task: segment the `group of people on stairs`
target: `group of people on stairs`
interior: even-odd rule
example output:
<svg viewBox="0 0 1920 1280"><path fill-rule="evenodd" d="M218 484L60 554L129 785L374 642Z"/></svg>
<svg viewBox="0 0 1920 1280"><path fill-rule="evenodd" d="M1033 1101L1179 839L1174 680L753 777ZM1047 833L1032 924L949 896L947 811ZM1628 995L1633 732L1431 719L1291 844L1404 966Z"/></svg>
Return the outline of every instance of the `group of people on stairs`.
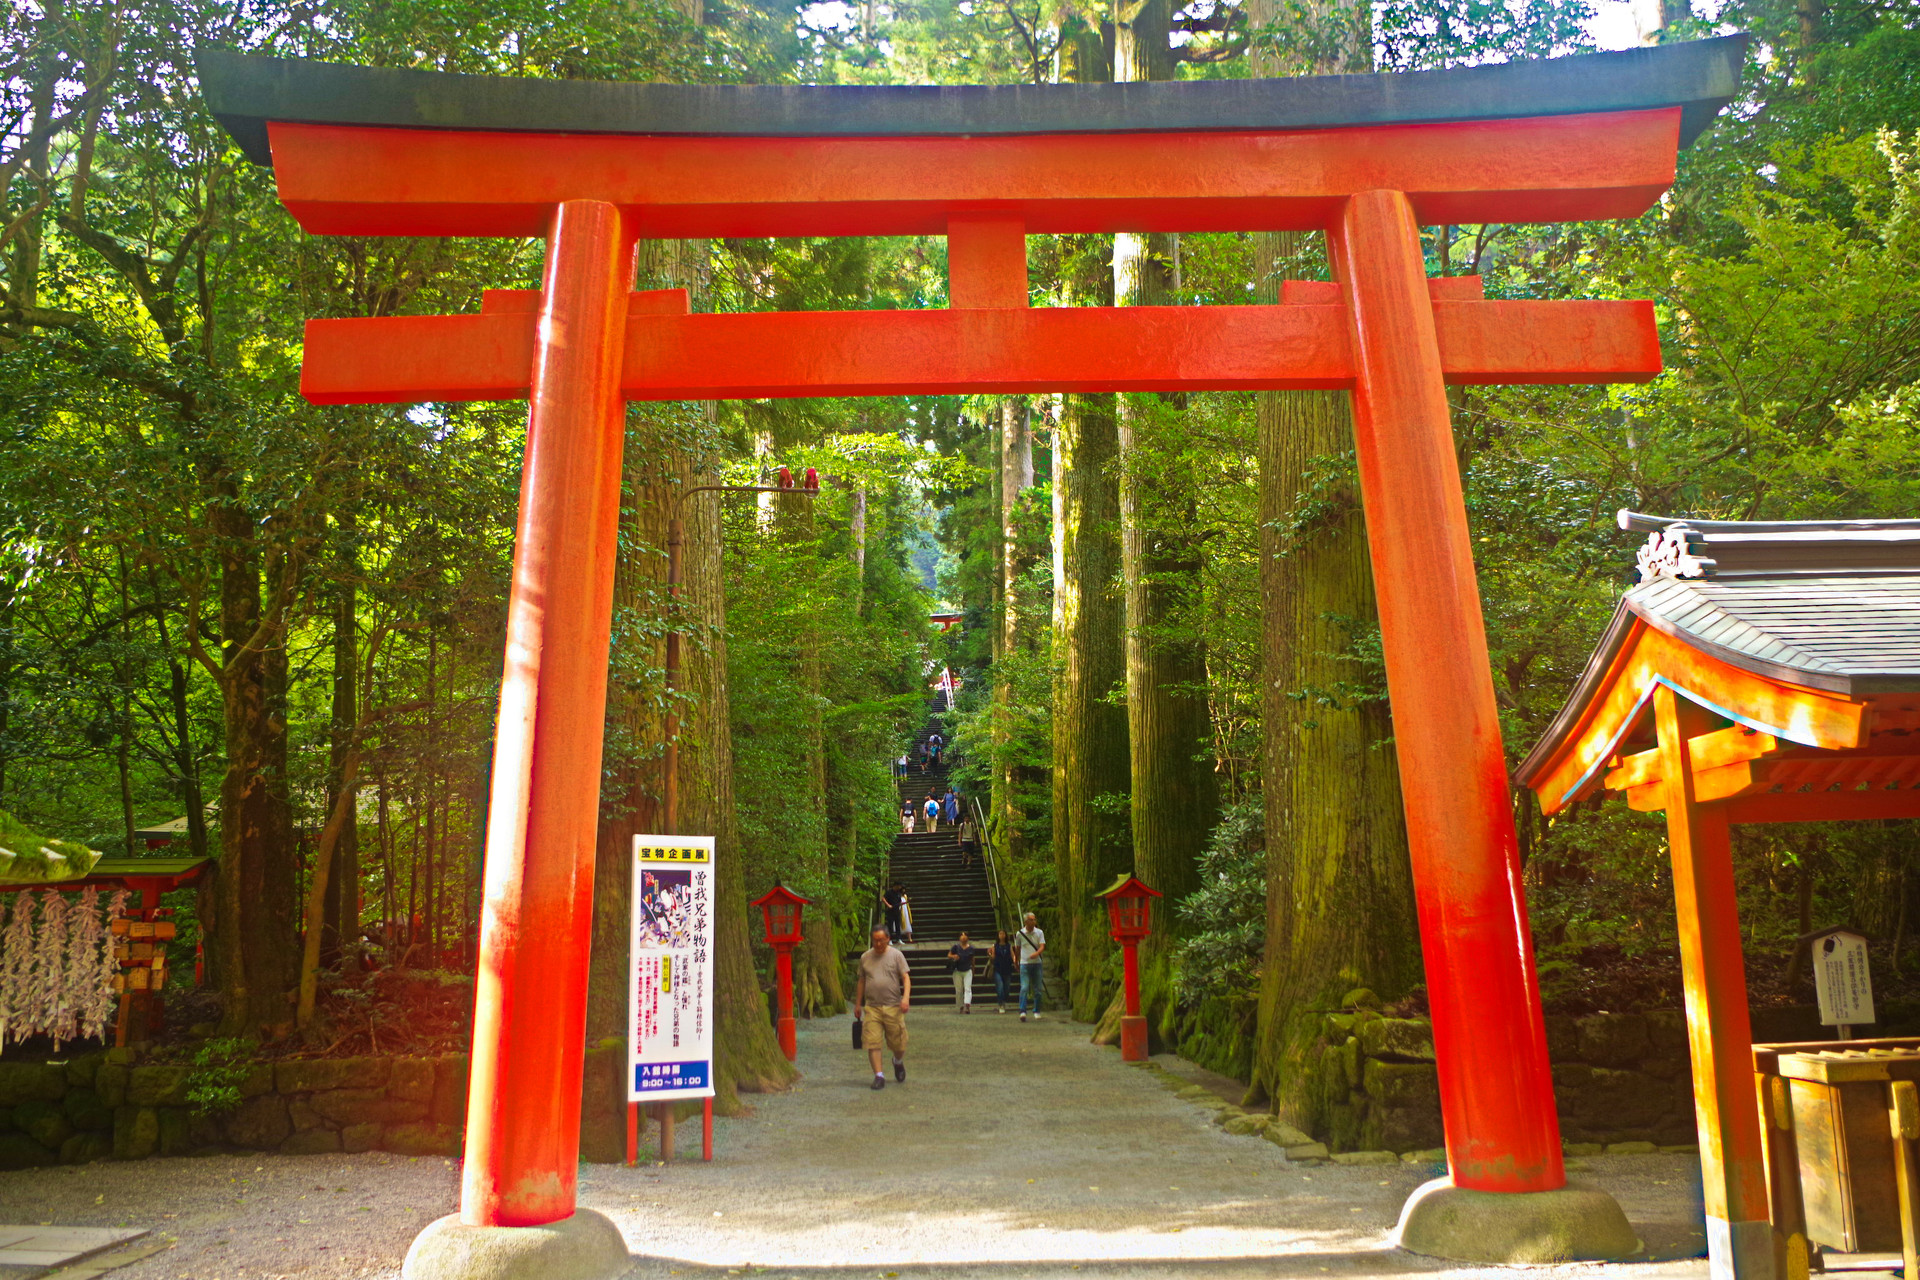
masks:
<svg viewBox="0 0 1920 1280"><path fill-rule="evenodd" d="M908 754L903 754L894 761L894 769L897 776L904 777L909 774L911 764L917 763L919 772L924 775L930 767L938 767L946 746L944 737L936 730L924 740L916 744Z"/></svg>
<svg viewBox="0 0 1920 1280"><path fill-rule="evenodd" d="M918 823L923 819L925 833L937 833L942 820L951 828L962 828L962 845L972 842L971 820L965 816L965 805L955 788L949 786L944 794L930 790L922 801L903 796L900 812L903 834L914 834Z"/></svg>
<svg viewBox="0 0 1920 1280"><path fill-rule="evenodd" d="M854 995L856 1033L860 1047L866 1049L873 1074L871 1090L883 1090L887 1084L882 1062L882 1048L891 1051L895 1081L903 1084L906 1078L907 1014L911 999L912 976L904 953L893 945L887 928L875 928L872 933L870 949L860 955ZM1033 913L1027 913L1011 941L1006 930L999 931L986 961L997 986L998 1013L1005 1013L1009 989L1017 966L1020 1021L1040 1020L1046 938ZM970 1015L975 965L981 957L964 930L948 952L948 961L954 973L958 999L957 1013Z"/></svg>

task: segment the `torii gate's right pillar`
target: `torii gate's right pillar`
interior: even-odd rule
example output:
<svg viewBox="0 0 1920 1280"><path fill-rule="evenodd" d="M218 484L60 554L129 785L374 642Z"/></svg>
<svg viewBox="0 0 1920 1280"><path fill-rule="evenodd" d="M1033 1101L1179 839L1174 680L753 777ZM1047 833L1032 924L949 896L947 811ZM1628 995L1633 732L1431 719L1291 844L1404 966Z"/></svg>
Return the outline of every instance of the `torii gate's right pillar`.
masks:
<svg viewBox="0 0 1920 1280"><path fill-rule="evenodd" d="M1399 1243L1417 1252L1512 1262L1632 1254L1638 1243L1618 1205L1606 1193L1566 1188L1551 1076L1533 962L1508 779L1428 281L1413 207L1404 192L1376 190L1351 195L1329 232L1331 261L1345 298L1358 374L1353 393L1356 442L1429 992L1450 1173L1411 1197L1400 1221ZM1543 1257L1525 1258L1526 1238L1538 1238ZM1564 1215L1571 1228L1562 1240L1548 1224ZM1543 1215L1536 1196L1564 1202Z"/></svg>

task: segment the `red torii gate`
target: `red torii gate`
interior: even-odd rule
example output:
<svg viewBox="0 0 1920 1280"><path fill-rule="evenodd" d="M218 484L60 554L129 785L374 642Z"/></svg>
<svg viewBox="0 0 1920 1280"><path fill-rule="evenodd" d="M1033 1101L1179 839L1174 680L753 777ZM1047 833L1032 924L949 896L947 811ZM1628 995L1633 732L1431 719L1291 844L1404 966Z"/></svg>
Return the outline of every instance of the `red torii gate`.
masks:
<svg viewBox="0 0 1920 1280"><path fill-rule="evenodd" d="M1452 1185L1468 1192L1555 1193L1565 1183L1498 723L1445 390L1448 384L1646 381L1661 368L1651 303L1484 301L1477 278L1427 278L1419 226L1636 217L1672 184L1676 154L1735 93L1743 44L1738 38L1538 63L1406 75L1032 88L724 88L527 81L205 55L200 76L214 110L253 159L273 165L283 203L310 233L543 237L548 247L541 290L488 292L478 315L309 321L302 391L320 404L529 398L530 412L490 810L461 1224L478 1229L553 1225L573 1216L589 914L625 399L1200 389L1350 389L1429 985ZM949 310L690 315L683 291L630 292L639 237L945 234L950 264ZM1324 229L1337 283L1288 282L1275 306L1029 308L1025 237L1029 233Z"/></svg>

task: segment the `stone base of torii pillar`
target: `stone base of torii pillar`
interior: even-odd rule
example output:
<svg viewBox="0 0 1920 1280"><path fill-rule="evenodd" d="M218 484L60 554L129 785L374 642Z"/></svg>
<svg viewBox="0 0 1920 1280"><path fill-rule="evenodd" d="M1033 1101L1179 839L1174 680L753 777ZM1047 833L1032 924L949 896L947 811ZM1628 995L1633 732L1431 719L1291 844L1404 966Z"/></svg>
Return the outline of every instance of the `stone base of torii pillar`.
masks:
<svg viewBox="0 0 1920 1280"><path fill-rule="evenodd" d="M625 1274L634 1264L619 1230L608 1217L589 1209L578 1209L571 1217L552 1223L533 1227L473 1226L462 1223L457 1213L434 1221L415 1239L403 1263L402 1280L612 1280Z"/></svg>
<svg viewBox="0 0 1920 1280"><path fill-rule="evenodd" d="M1572 1182L1557 1190L1526 1193L1492 1193L1453 1186L1450 1176L1424 1183L1406 1202L1392 1241L1410 1252L1458 1261L1498 1264L1538 1265L1576 1261L1621 1260L1639 1252L1643 1247L1618 1204L1607 1192Z"/></svg>

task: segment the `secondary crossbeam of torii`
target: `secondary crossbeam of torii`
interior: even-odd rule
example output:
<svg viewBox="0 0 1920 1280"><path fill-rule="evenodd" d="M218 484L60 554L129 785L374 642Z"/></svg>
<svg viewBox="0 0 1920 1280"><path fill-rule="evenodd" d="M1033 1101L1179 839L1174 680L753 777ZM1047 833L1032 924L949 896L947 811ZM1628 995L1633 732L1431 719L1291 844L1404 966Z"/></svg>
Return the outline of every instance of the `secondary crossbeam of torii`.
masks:
<svg viewBox="0 0 1920 1280"><path fill-rule="evenodd" d="M572 1222L574 1249L599 1229L574 1204L588 930L625 400L780 396L1290 388L1350 389L1434 1028L1451 1178L1410 1200L1401 1238L1412 1247L1503 1262L1528 1240L1577 1258L1635 1247L1620 1211L1600 1193L1566 1190L1500 734L1446 396L1450 384L1642 382L1660 371L1651 303L1485 300L1475 278L1427 278L1420 226L1629 218L1647 211L1673 181L1677 154L1736 93L1743 43L1736 38L1544 62L1410 74L1186 83L939 88L705 87L495 79L208 54L199 69L210 104L252 159L273 166L284 205L314 234L544 237L543 288L488 293L478 315L309 321L302 390L321 404L529 398L530 412L491 800L461 1212L422 1235L408 1274L488 1274L477 1260L519 1229ZM680 291L631 292L639 238L944 234L951 263L947 310L691 315ZM1324 230L1335 283L1288 282L1272 306L1031 308L1024 238L1031 233Z"/></svg>

